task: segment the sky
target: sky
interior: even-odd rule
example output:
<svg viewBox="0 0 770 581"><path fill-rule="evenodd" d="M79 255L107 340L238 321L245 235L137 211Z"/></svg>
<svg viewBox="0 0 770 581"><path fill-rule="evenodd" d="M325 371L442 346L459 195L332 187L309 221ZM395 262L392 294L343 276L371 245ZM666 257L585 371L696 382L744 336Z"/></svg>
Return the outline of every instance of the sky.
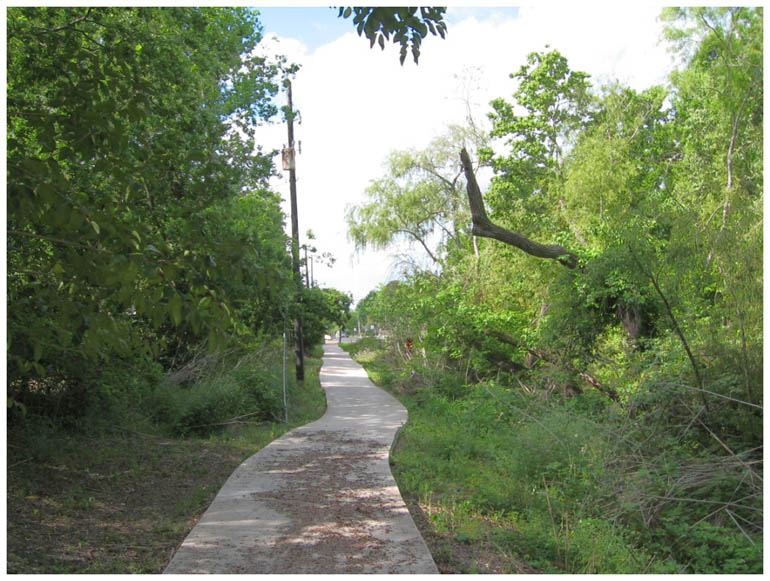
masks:
<svg viewBox="0 0 770 581"><path fill-rule="evenodd" d="M572 69L588 73L595 88L616 80L638 90L665 83L674 63L661 38L660 7L646 3L543 4L533 7L450 7L446 13L447 39L431 36L423 41L418 66L409 57L401 67L396 45L370 49L368 39L358 37L351 19L337 18L337 10L326 7L258 7L265 37L259 48L266 55L282 54L301 67L292 83L294 106L301 114L301 124L294 123L295 140L302 142L296 165L300 244L307 242L305 233L312 229L318 253L329 252L337 259L331 268L315 262L313 272L317 285L352 293L355 302L364 298L372 289L399 276L397 254L409 249L402 245L394 250L357 252L347 237L345 213L348 206L365 202L365 190L371 181L384 176L383 163L390 151L424 147L453 123L463 123L467 109L462 95L469 95L475 122L488 126L489 101L500 96L510 101L516 85L510 75L524 65L527 53L554 48L566 57ZM281 149L287 140L286 126L278 123L258 128L257 139L265 150ZM270 185L284 196L288 225L289 204L288 172ZM415 247L415 255L425 252Z"/></svg>

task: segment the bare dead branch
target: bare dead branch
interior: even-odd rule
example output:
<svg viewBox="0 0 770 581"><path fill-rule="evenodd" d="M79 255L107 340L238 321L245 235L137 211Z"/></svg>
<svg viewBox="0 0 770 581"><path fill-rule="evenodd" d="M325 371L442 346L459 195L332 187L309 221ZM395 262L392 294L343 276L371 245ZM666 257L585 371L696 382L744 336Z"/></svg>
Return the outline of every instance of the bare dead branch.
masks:
<svg viewBox="0 0 770 581"><path fill-rule="evenodd" d="M466 178L466 186L472 218L472 231L473 235L491 238L515 247L535 257L550 259L555 259L568 268L576 268L578 261L577 255L559 245L544 245L533 241L518 233L499 226L491 222L486 213L480 189L477 183L470 158L464 147L460 155Z"/></svg>

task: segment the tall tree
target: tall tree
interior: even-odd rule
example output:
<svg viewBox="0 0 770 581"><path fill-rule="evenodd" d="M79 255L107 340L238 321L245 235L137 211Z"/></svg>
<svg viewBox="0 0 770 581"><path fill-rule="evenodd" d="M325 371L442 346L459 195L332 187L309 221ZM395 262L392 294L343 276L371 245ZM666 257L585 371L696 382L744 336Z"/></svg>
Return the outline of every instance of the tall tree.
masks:
<svg viewBox="0 0 770 581"><path fill-rule="evenodd" d="M761 401L762 289L763 113L763 8L728 7L672 9L664 11L663 16L668 25L667 34L687 66L673 76L676 90L672 105L677 117L675 139L679 146L680 161L672 168L673 195L687 211L687 223L678 220L672 234L692 247L692 258L687 268L700 274L701 285L710 289L705 304L699 305L696 312L715 309L721 316L706 318L713 327L701 332L709 351L718 354L726 368L737 368L740 382L729 386L734 395L751 402Z"/></svg>
<svg viewBox="0 0 770 581"><path fill-rule="evenodd" d="M391 152L386 165L387 176L372 182L366 193L369 199L365 204L349 207L347 215L349 235L359 249L366 247L385 248L403 240L418 244L435 265L440 265L446 252L452 248L463 248L467 243L467 203L463 190L463 169L458 166L455 151L466 144L474 152L483 138L470 129L452 126L445 136L437 138L423 151L412 150Z"/></svg>
<svg viewBox="0 0 770 581"><path fill-rule="evenodd" d="M516 203L527 202L536 212L555 197L551 191L559 185L552 182L560 178L565 149L569 146L576 133L589 119L591 100L589 90L588 74L570 69L567 59L556 50L529 54L526 63L510 77L518 81L518 86L513 95L515 105L499 98L490 102L494 112L489 115L494 125L490 135L502 139L508 147L507 154L495 156L490 147L482 151L483 159L489 162L499 175L490 189L488 199L494 218Z"/></svg>
<svg viewBox="0 0 770 581"><path fill-rule="evenodd" d="M24 8L8 9L8 296L9 378L13 381L36 376L79 376L83 371L82 357L97 360L118 353L154 351L162 342L150 330L185 324L216 346L234 324L233 305L226 281L270 277L260 262L285 243L276 199L264 192L272 167L270 156L254 149L247 129L277 113L270 99L278 90L278 77L287 69L280 59L274 63L250 55L262 36L256 13L243 9L195 8ZM236 227L223 236L220 221L234 199L246 194L251 204L269 206L263 224L275 239L269 242ZM269 258L278 269L280 258Z"/></svg>

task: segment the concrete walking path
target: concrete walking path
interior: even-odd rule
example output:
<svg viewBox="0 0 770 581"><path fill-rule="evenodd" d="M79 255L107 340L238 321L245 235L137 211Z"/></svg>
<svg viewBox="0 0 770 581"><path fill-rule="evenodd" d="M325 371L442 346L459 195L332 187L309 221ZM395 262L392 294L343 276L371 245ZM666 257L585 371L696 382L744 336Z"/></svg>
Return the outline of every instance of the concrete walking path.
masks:
<svg viewBox="0 0 770 581"><path fill-rule="evenodd" d="M335 344L326 344L320 378L327 397L327 410L322 419L289 432L246 460L229 479L172 558L164 573L298 573L439 573L434 562L401 497L390 470L389 451L396 433L408 418L405 408L394 398L370 382L365 371Z"/></svg>

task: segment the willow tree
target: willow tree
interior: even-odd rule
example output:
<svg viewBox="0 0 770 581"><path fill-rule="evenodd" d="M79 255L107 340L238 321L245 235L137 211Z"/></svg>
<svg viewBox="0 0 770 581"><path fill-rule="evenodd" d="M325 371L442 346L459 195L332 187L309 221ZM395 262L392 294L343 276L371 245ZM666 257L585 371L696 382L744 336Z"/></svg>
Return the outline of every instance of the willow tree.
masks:
<svg viewBox="0 0 770 581"><path fill-rule="evenodd" d="M391 247L401 241L420 246L435 267L440 267L449 251L466 248L469 240L467 230L469 216L464 187L464 172L455 159L457 148L466 145L475 151L482 138L471 129L454 126L445 135L434 140L423 150L393 151L386 160L384 177L372 181L366 192L368 198L365 203L348 207L346 215L349 236L359 250L368 247L380 249Z"/></svg>

